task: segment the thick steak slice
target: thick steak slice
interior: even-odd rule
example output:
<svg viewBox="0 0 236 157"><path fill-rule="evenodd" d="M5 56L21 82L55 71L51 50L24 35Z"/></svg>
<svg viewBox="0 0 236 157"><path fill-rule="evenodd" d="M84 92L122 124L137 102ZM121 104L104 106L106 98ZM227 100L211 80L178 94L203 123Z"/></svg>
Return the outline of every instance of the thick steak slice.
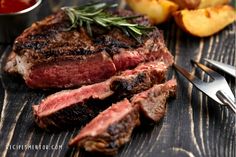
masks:
<svg viewBox="0 0 236 157"><path fill-rule="evenodd" d="M160 83L164 81L168 66L162 62L155 62L144 63L132 70L123 71L120 75L112 77L106 81L90 85L84 86L80 88L72 90L65 90L51 95L46 98L38 105L33 106L33 109L36 123L42 128L49 128L55 126L61 128L76 126L83 124L97 115L101 111L109 106L111 99L114 103L115 99L117 100L122 99L126 96L130 96L141 91L147 90L155 84Z"/></svg>
<svg viewBox="0 0 236 157"><path fill-rule="evenodd" d="M81 87L81 88L73 90L65 90L54 94L49 96L45 99L38 105L33 105L33 109L35 120L39 127L44 128L49 130L54 127L63 128L81 125L97 115L101 111L107 108L107 104L104 105L101 101L105 99L113 94L109 87L110 83L110 80L107 81L91 85Z"/></svg>
<svg viewBox="0 0 236 157"><path fill-rule="evenodd" d="M145 118L147 118L157 122L163 117L166 109L166 101L170 96L174 96L176 91L176 80L171 80L163 84L155 85L151 88L145 91L135 95L131 98L131 102L126 99L115 104L114 104L96 117L81 130L78 135L71 139L68 146L76 146L80 148L84 148L86 151L93 152L98 152L111 155L117 152L118 148L129 141L131 135L133 130L139 123L139 113L144 114Z"/></svg>
<svg viewBox="0 0 236 157"><path fill-rule="evenodd" d="M132 69L142 62L157 60L162 61L169 65L173 64L173 58L165 46L162 35L156 28L146 36L142 38L142 44L137 43L137 41L126 35L119 29L113 28L107 31L97 26L93 26L93 37L90 37L83 28L78 28L65 31L70 25L70 21L63 11L60 11L40 21L35 23L21 34L15 41L12 54L9 58L9 60L4 69L9 72L17 72L22 75L27 85L32 88L61 88L78 87L82 85L86 85L100 82L105 80L116 74L118 72L127 69ZM142 20L137 20L135 21L142 22Z"/></svg>
<svg viewBox="0 0 236 157"><path fill-rule="evenodd" d="M108 78L112 76L116 73L116 69L111 59L106 52L102 52L95 55L90 55L79 61L73 59L61 61L56 63L52 62L45 64L39 64L32 67L29 72L25 72L24 79L25 77L26 84L33 88L37 86L37 88L44 88L49 85L52 87L64 88L71 87L75 85L91 84L95 82L99 82L104 81L104 78ZM60 75L63 76L64 77L60 77Z"/></svg>
<svg viewBox="0 0 236 157"><path fill-rule="evenodd" d="M148 90L135 95L131 100L131 103L136 106L139 106L140 111L143 116L155 122L158 122L164 115L165 114L166 102L169 97L175 96L176 90L176 80L170 80L163 84L155 85L151 88Z"/></svg>
<svg viewBox="0 0 236 157"><path fill-rule="evenodd" d="M133 129L140 123L138 109L132 106L132 104L126 99L113 105L101 113L83 128L78 135L74 138L69 141L69 146L74 146L83 147L86 151L103 153L108 155L112 155L116 153L119 147L128 142L132 133Z"/></svg>
<svg viewBox="0 0 236 157"><path fill-rule="evenodd" d="M152 62L144 63L136 67L135 69L122 71L121 75L117 76L114 76L110 85L111 90L116 93L117 97L122 96L127 96L138 93L145 90L150 88L151 87L155 84L157 84L161 83L165 81L165 76L167 72L168 68L168 64L167 66L164 62L154 61Z"/></svg>

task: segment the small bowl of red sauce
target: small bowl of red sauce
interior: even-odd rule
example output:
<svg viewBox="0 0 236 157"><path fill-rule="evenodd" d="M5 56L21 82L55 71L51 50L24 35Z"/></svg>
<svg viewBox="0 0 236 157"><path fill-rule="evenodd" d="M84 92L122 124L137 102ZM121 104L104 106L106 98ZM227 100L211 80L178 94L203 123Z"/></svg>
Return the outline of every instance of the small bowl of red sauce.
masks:
<svg viewBox="0 0 236 157"><path fill-rule="evenodd" d="M0 0L0 43L12 43L16 37L22 33L24 29L31 25L33 22L37 20L37 16L39 9L39 7L42 2L42 0Z"/></svg>

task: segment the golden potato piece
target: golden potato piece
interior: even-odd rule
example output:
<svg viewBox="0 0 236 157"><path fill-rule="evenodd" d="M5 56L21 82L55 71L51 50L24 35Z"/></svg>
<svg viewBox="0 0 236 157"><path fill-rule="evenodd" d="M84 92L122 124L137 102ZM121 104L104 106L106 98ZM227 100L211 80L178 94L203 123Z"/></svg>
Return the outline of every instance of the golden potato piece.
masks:
<svg viewBox="0 0 236 157"><path fill-rule="evenodd" d="M180 8L185 9L185 8L190 9L196 9L209 7L214 6L226 4L230 1L228 0L171 0L177 3L180 7Z"/></svg>
<svg viewBox="0 0 236 157"><path fill-rule="evenodd" d="M173 2L166 0L126 0L128 5L136 12L142 14L147 15L152 23L155 24L159 24L165 22L172 14L172 13L178 9L178 5Z"/></svg>
<svg viewBox="0 0 236 157"><path fill-rule="evenodd" d="M179 5L181 9L186 9L184 8L190 9L194 9L198 8L198 7L200 4L201 0L171 0L173 1Z"/></svg>
<svg viewBox="0 0 236 157"><path fill-rule="evenodd" d="M200 4L199 4L198 8L205 8L213 6L221 5L229 3L229 0L201 0Z"/></svg>
<svg viewBox="0 0 236 157"><path fill-rule="evenodd" d="M182 29L191 34L195 36L202 37L206 37L216 33L221 30L228 25L235 21L236 17L236 13L233 7L226 5L222 6L210 7L209 8L194 10L184 10L178 11L173 14L176 22Z"/></svg>

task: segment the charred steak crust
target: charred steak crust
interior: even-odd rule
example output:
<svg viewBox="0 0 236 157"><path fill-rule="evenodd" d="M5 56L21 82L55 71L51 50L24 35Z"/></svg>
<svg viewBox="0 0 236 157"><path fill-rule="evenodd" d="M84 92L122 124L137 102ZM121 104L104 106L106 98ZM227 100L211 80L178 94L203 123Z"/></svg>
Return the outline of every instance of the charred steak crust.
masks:
<svg viewBox="0 0 236 157"><path fill-rule="evenodd" d="M39 127L49 130L56 127L59 128L66 128L74 126L79 126L94 117L102 110L108 107L109 102L105 99L109 97L114 93L109 89L110 80L103 82L87 86L84 86L78 89L70 90L66 90L50 95L45 99L41 101L40 105L33 105L33 113L35 118L35 122L37 123Z"/></svg>
<svg viewBox="0 0 236 157"><path fill-rule="evenodd" d="M105 51L95 55L90 55L83 59L79 61L75 59L65 59L58 62L53 62L46 64L41 63L34 66L29 70L29 73L25 73L25 78L27 85L33 88L36 87L43 88L50 84L50 86L55 87L61 87L59 88L75 86L79 80L80 85L85 84L92 84L95 82L99 82L104 81L104 78L108 78L116 74L116 69L114 64L111 59ZM63 74L63 77L59 76ZM43 80L42 78L43 75Z"/></svg>
<svg viewBox="0 0 236 157"><path fill-rule="evenodd" d="M157 85L155 85L151 88L145 91L135 95L135 96L131 98L131 103L139 107L140 112L143 118L144 117L152 121L157 122L164 116L166 109L166 103L168 98L170 97L174 97L176 93L176 80L172 79L174 80L170 80L165 83Z"/></svg>
<svg viewBox="0 0 236 157"><path fill-rule="evenodd" d="M132 97L130 101L126 99L115 104L110 107L97 116L82 129L79 134L70 140L69 146L76 146L80 148L84 148L86 151L93 152L98 152L109 155L112 155L116 153L119 147L128 142L132 133L133 129L140 123L139 116L140 112L144 117L150 119L155 122L158 122L164 116L166 105L166 101L170 96L174 96L176 91L176 80L172 79L163 84L155 85L149 89L140 93L136 94Z"/></svg>
<svg viewBox="0 0 236 157"><path fill-rule="evenodd" d="M99 83L82 87L78 89L62 91L49 96L40 103L40 105L36 105L33 107L35 120L39 127L44 128L49 130L54 127L61 128L67 128L75 126L80 126L84 124L96 116L101 111L108 107L112 102L120 100L126 97L130 97L134 94L148 89L155 84L164 82L168 66L162 62L153 62L142 64L132 70L128 70L124 71L118 76L114 76L104 82Z"/></svg>
<svg viewBox="0 0 236 157"><path fill-rule="evenodd" d="M132 38L124 34L121 30L114 28L110 30L105 30L98 26L93 26L93 37L90 37L83 28L72 29L69 31L65 31L70 25L69 19L62 10L40 21L35 23L21 34L15 41L13 48L13 53L16 55L10 55L8 64L5 66L5 70L9 72L16 72L16 71L22 75L27 85L32 88L62 88L77 87L84 85L92 84L106 80L120 71L136 67L139 63L157 60L162 61L169 65L173 64L173 58L165 46L162 34L156 29L151 32L146 36L142 38L143 43L139 44ZM147 21L141 18L136 20L136 22L141 23Z"/></svg>
<svg viewBox="0 0 236 157"><path fill-rule="evenodd" d="M128 100L125 100L115 104L103 112L94 119L86 126L82 129L79 135L69 141L69 146L76 146L84 148L87 151L94 152L98 152L109 155L113 155L117 153L119 147L128 142L130 139L133 129L140 124L139 117L139 113L137 108L133 107L130 107L133 105L128 102ZM96 122L98 126L99 125L105 123L106 126L107 121L110 121L107 117L108 115L109 117L110 112L114 110L115 114L123 114L122 111L123 111L122 105L125 106L121 103L127 103L130 105L126 105L126 111L128 107L129 108L127 113L123 115L120 119L116 119L115 115L110 118L112 118L111 123L104 128L104 130L95 132L94 135L90 134L89 134L91 130L90 129L91 126L95 125ZM114 109L116 108L122 108L122 109Z"/></svg>
<svg viewBox="0 0 236 157"><path fill-rule="evenodd" d="M154 62L156 61L144 64L146 66L139 66L136 68L135 69L137 74L135 75L131 75L131 77L123 77L128 73L132 72L133 71L132 70L128 70L122 73L124 74L119 77L120 76L117 76L113 77L110 87L112 91L114 91L117 95L119 97L126 96L130 96L133 94L135 94L148 89L154 85L154 84L158 84L163 82L165 81L165 77L168 68L167 65L161 62Z"/></svg>
<svg viewBox="0 0 236 157"><path fill-rule="evenodd" d="M90 98L84 102L80 102L58 111L46 116L40 116L39 117L37 113L34 113L35 121L40 127L45 129L49 131L53 130L56 128L62 129L76 127L81 126L87 123L88 122L102 111L106 109L111 104L111 100L110 99L104 100ZM34 106L33 105L33 110L35 111L38 110L34 108Z"/></svg>

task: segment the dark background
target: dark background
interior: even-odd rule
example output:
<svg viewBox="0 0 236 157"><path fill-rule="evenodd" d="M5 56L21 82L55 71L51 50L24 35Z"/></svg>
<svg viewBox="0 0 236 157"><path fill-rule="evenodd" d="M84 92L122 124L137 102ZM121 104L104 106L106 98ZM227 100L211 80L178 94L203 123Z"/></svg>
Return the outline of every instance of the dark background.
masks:
<svg viewBox="0 0 236 157"><path fill-rule="evenodd" d="M120 149L116 157L236 157L235 146L235 115L227 107L221 106L200 92L194 87L181 75L170 69L169 78L176 77L178 82L177 98L168 102L166 114L162 121L156 124L140 127L135 130L129 143ZM56 133L48 133L38 128L34 123L31 106L38 103L44 97L50 93L38 90L32 90L26 87L21 78L8 76L1 71L0 98L0 156L35 156L39 157L58 156L72 156L76 155L83 156L92 156L82 151L78 151L75 149L69 149L67 145L69 139L76 135L80 129L76 128L73 130ZM157 27L163 30L167 47L175 57L175 63L191 71L196 75L206 80L210 80L200 71L191 66L190 59L206 63L201 59L206 58L212 59L236 66L235 57L235 23L225 28L224 30L213 36L205 38L197 38L189 35L181 31L176 25L172 19L170 21ZM41 19L62 6L67 5L74 5L85 1L68 0L56 1L49 0L43 2L39 15L39 19ZM62 149L44 150L18 150L6 149L14 145L49 145L62 146ZM0 44L1 66L2 70L6 56L11 49L11 45L6 45ZM214 69L225 76L235 95L235 79L219 70Z"/></svg>

